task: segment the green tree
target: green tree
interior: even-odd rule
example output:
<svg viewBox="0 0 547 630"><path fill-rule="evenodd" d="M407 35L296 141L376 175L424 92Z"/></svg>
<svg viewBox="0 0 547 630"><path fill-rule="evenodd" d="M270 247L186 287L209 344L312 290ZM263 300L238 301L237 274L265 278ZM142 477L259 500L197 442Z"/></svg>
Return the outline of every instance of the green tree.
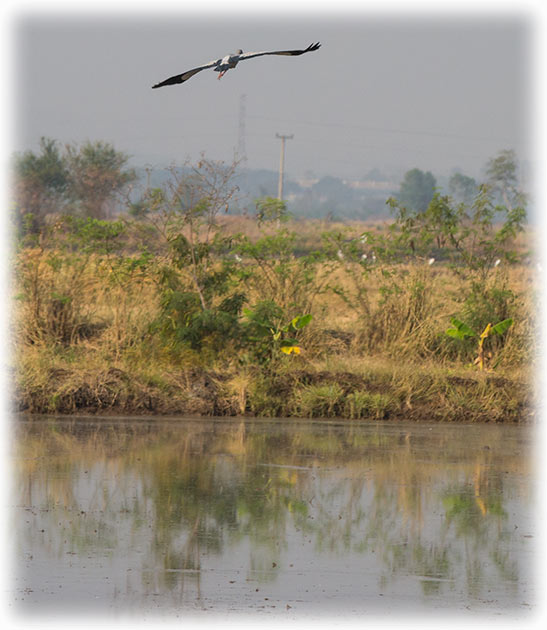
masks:
<svg viewBox="0 0 547 630"><path fill-rule="evenodd" d="M40 150L37 154L29 150L15 157L14 164L15 178L14 185L15 201L17 212L17 222L20 228L24 222L31 232L35 232L43 225L46 215L63 210L64 196L68 183L68 174L65 163L55 140L43 137L40 141Z"/></svg>
<svg viewBox="0 0 547 630"><path fill-rule="evenodd" d="M409 210L416 213L425 211L433 197L436 185L436 181L431 172L424 172L417 168L414 168L406 173L402 183L401 183L398 197L400 204Z"/></svg>
<svg viewBox="0 0 547 630"><path fill-rule="evenodd" d="M471 271L478 272L481 276L481 282L487 276L494 272L494 263L497 258L504 258L509 261L515 260L514 241L517 234L522 231L526 216L525 208L518 207L508 211L504 206L494 205L491 187L483 184L479 186L478 193L469 207L462 203L455 205L450 197L435 193L425 211L415 214L408 212L407 208L395 199L389 199L388 203L395 215L395 221L391 226L383 247L377 246L375 250L396 257L404 254L414 256L427 257L434 253L438 257L447 259L459 266L463 264L463 273L467 274ZM503 212L505 216L501 222Z"/></svg>
<svg viewBox="0 0 547 630"><path fill-rule="evenodd" d="M265 222L270 222L275 221L279 228L280 223L288 220L289 216L285 202L276 198L268 197L255 200L256 212L256 218L259 225L261 225Z"/></svg>
<svg viewBox="0 0 547 630"><path fill-rule="evenodd" d="M235 262L231 256L232 238L224 235L217 217L221 211L226 211L237 190L231 182L236 166L235 162L229 165L203 158L183 172L171 168L171 176L162 189L151 189L145 194L146 218L166 241L168 252L166 264L161 266L159 276L161 310L156 324L168 346L177 352L182 344L200 352L203 360L222 351L229 352L229 340L234 341L239 335L238 319L246 296L239 291L233 278Z"/></svg>
<svg viewBox="0 0 547 630"><path fill-rule="evenodd" d="M68 193L71 199L76 205L80 214L94 218L103 218L109 215L111 208L110 204L115 200L116 196L124 190L126 186L136 178L134 170L125 168L129 159L127 155L114 149L111 144L100 142L86 142L83 146L71 145L67 146L65 158L68 172Z"/></svg>
<svg viewBox="0 0 547 630"><path fill-rule="evenodd" d="M515 150L501 150L496 157L490 159L486 169L487 181L498 194L509 211L516 206L521 206L525 204L524 194L518 189L518 165Z"/></svg>
<svg viewBox="0 0 547 630"><path fill-rule="evenodd" d="M27 232L36 233L43 227L47 214L77 214L99 219L107 216L117 198L136 177L135 171L127 168L128 156L114 149L111 144L100 142L86 142L82 147L75 144L67 145L62 152L56 141L45 137L40 139L40 151L36 153L29 151L15 156L14 165L15 178L14 185L15 204L17 211L16 219L19 226Z"/></svg>
<svg viewBox="0 0 547 630"><path fill-rule="evenodd" d="M459 172L455 172L450 178L448 183L449 191L451 195L457 203L463 203L470 206L478 192L478 184L474 178L464 175Z"/></svg>

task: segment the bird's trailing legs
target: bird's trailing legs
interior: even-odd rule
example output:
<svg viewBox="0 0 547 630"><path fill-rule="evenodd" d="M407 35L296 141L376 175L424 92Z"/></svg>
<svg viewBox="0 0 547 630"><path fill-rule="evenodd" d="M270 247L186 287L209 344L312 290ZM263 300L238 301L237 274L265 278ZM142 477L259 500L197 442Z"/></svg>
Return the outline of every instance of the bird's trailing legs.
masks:
<svg viewBox="0 0 547 630"><path fill-rule="evenodd" d="M227 71L228 70L222 70L224 71L220 71L218 76L217 78L219 81L222 77Z"/></svg>

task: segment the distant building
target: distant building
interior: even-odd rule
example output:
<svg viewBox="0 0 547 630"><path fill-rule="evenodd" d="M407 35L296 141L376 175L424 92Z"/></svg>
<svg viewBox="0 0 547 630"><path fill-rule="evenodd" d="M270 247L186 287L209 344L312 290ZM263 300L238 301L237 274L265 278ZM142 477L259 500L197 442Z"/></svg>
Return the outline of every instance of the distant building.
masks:
<svg viewBox="0 0 547 630"><path fill-rule="evenodd" d="M390 191L396 189L397 185L392 182L388 181L364 180L344 180L344 184L350 188L357 190L367 190L386 191Z"/></svg>
<svg viewBox="0 0 547 630"><path fill-rule="evenodd" d="M344 185L351 189L358 190L389 191L397 189L398 185L391 181L363 180L342 180ZM305 189L310 188L319 182L319 178L302 178L294 180L300 187Z"/></svg>
<svg viewBox="0 0 547 630"><path fill-rule="evenodd" d="M300 178L302 179L297 179L295 180L298 185L303 188L310 188L318 182L320 180L317 178Z"/></svg>

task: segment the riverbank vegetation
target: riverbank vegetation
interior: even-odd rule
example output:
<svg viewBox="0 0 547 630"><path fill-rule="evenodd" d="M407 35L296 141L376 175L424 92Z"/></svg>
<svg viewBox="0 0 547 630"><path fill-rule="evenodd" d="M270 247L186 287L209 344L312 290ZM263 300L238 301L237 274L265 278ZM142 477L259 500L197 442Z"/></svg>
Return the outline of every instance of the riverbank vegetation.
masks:
<svg viewBox="0 0 547 630"><path fill-rule="evenodd" d="M525 204L521 193L493 181L478 186L474 199L464 204L437 192L422 211L410 210L391 197L392 221L373 224L291 220L283 203L270 197L257 200L254 216L232 216L224 214L237 191L231 182L234 168L203 159L188 172L175 171L162 188L147 188L140 199L114 219L100 218L96 210L107 196L94 202L95 212L51 213L45 217L19 211L16 222L13 326L14 402L18 410L36 413L84 413L238 415L517 422L533 417L532 383L535 366L535 269L525 225Z"/></svg>

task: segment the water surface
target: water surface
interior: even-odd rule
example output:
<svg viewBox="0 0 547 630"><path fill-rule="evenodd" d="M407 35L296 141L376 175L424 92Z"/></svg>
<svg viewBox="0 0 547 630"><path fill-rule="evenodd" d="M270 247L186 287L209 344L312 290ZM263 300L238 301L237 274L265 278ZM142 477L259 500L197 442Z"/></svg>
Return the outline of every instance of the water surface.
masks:
<svg viewBox="0 0 547 630"><path fill-rule="evenodd" d="M286 616L440 613L525 615L533 608L533 570L534 536L530 429L522 426L426 425L343 421L196 419L149 419L21 418L15 422L14 543L13 605L18 612L52 615L98 612L151 616L203 616L203 612L271 614Z"/></svg>

